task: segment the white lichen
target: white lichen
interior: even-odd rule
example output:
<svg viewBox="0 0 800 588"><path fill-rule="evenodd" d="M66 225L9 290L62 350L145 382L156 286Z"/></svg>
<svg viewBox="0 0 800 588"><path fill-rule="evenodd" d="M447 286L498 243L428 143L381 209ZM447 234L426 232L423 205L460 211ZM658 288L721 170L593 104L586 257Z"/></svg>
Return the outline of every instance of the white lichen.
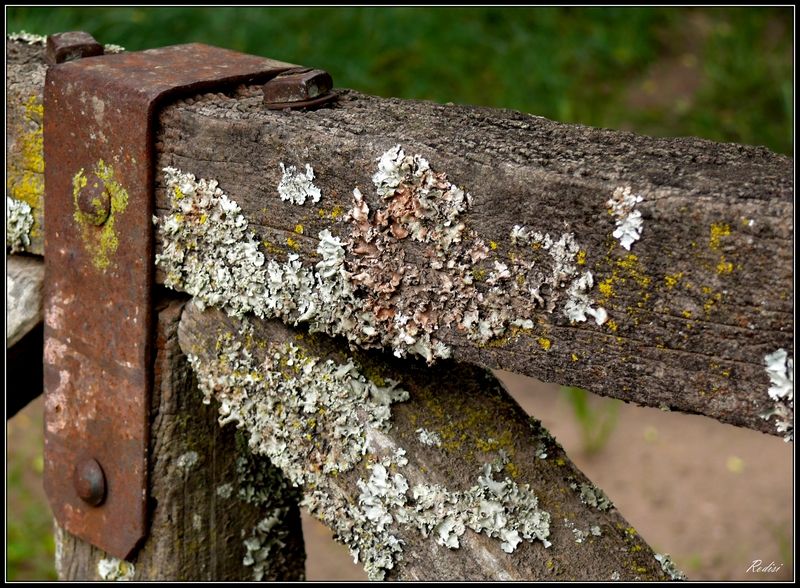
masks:
<svg viewBox="0 0 800 588"><path fill-rule="evenodd" d="M221 485L216 488L216 494L221 498L226 499L230 498L233 492L233 485L229 483L226 483Z"/></svg>
<svg viewBox="0 0 800 588"><path fill-rule="evenodd" d="M548 548L550 514L538 508L538 501L528 485L519 486L512 479L494 480L494 474L502 471L503 463L485 465L476 485L463 492L453 492L437 485L416 485L412 491L415 515L409 518L425 536L433 534L438 544L454 549L460 546L459 538L467 527L478 533L483 533L500 541L502 550L511 554L523 539L530 541L538 539Z"/></svg>
<svg viewBox="0 0 800 588"><path fill-rule="evenodd" d="M305 165L305 173L298 172L296 167L292 165L287 167L284 163L280 163L280 167L283 175L277 187L277 190L281 200L290 202L297 205L303 205L308 197L314 203L320 202L321 197L321 192L319 188L312 183L315 178L313 168L308 164Z"/></svg>
<svg viewBox="0 0 800 588"><path fill-rule="evenodd" d="M510 235L511 243L518 247L532 246L534 250L546 252L549 258L536 261L527 261L521 256L514 259L511 284L512 291L526 288L531 310L540 307L551 313L563 299L563 314L572 322L585 322L587 315L593 317L598 326L604 324L608 318L606 310L601 307L595 307L589 295L593 285L593 277L590 271L580 271L578 260L580 247L572 233L563 233L557 240L548 233L542 233L516 224L512 229ZM518 317L514 323L534 326L529 317Z"/></svg>
<svg viewBox="0 0 800 588"><path fill-rule="evenodd" d="M660 564L663 571L673 580L686 580L685 574L679 570L668 554L655 553L655 558Z"/></svg>
<svg viewBox="0 0 800 588"><path fill-rule="evenodd" d="M767 391L770 398L774 403L770 409L760 415L763 419L768 420L774 416L776 430L783 435L786 442L793 440L794 417L793 402L793 359L789 357L787 351L782 348L765 356L764 362L770 381L770 386Z"/></svg>
<svg viewBox="0 0 800 588"><path fill-rule="evenodd" d="M540 254L509 255L510 263L493 258L490 272L478 265L490 256L490 249L460 218L470 205L470 195L447 179L446 174L434 171L424 157L406 154L398 144L378 158L373 181L378 206L370 206L358 187L353 192L353 206L346 218L351 221L351 232L347 239L322 229L318 234L317 263L312 266L297 253L288 253L283 261L268 259L239 206L220 190L215 181L196 178L171 167L163 170L172 211L162 219L154 219L163 247L155 261L166 275L165 285L191 294L202 305L216 306L239 318L251 313L260 318L278 318L290 324L308 323L310 331L344 336L355 345L366 348L390 348L398 358L417 354L430 363L452 354L443 336L455 330L482 344L505 335L510 326L532 329L538 307L552 313L559 303L570 321L585 321L589 315L600 325L608 319L605 309L593 305L588 293L592 286L592 273L579 270L579 246L571 232L555 237L518 226L512 231L512 241L520 247L530 243ZM296 178L302 176L284 165L283 197L297 203L314 194ZM404 238L418 242L429 265L405 262ZM510 306L509 297L524 301ZM307 181L314 173L308 168L304 177ZM482 272L488 278L477 281Z"/></svg>
<svg viewBox="0 0 800 588"><path fill-rule="evenodd" d="M134 564L114 557L104 558L99 560L97 569L99 577L103 580L108 581L129 581L133 580L135 572Z"/></svg>
<svg viewBox="0 0 800 588"><path fill-rule="evenodd" d="M109 54L114 54L121 53L126 51L125 47L115 44L108 43L104 45L104 53Z"/></svg>
<svg viewBox="0 0 800 588"><path fill-rule="evenodd" d="M611 575L610 579L613 581L619 581L620 579L620 575L618 571L614 571Z"/></svg>
<svg viewBox="0 0 800 588"><path fill-rule="evenodd" d="M598 325L604 324L608 319L607 311L602 307L593 308L587 292L592 288L593 282L593 277L590 271L586 271L578 278L573 281L568 290L568 299L564 308L564 313L572 322L584 322L586 319L586 315L592 316Z"/></svg>
<svg viewBox="0 0 800 588"><path fill-rule="evenodd" d="M288 536L288 530L282 522L288 513L288 508L282 507L273 510L253 528L249 537L243 541L246 552L243 561L243 565L253 568L253 581L262 581L269 568L271 554L275 548L281 548L285 546L285 540Z"/></svg>
<svg viewBox="0 0 800 588"><path fill-rule="evenodd" d="M7 34L7 40L32 44L44 45L46 42L47 36L32 34L22 30L22 31Z"/></svg>
<svg viewBox="0 0 800 588"><path fill-rule="evenodd" d="M198 461L199 457L198 453L194 451L190 451L183 454L178 457L176 463L177 467L183 469L188 470L192 468Z"/></svg>
<svg viewBox="0 0 800 588"><path fill-rule="evenodd" d="M424 428L420 428L415 431L417 433L419 441L423 444L429 446L441 447L442 442L441 438L438 433L428 430Z"/></svg>
<svg viewBox="0 0 800 588"><path fill-rule="evenodd" d="M630 250L632 244L640 238L643 224L641 212L634 207L644 199L639 194L632 194L630 185L616 188L611 198L606 202L615 218L616 228L613 235L626 250Z"/></svg>
<svg viewBox="0 0 800 588"><path fill-rule="evenodd" d="M328 474L346 471L359 461L366 451L367 441L365 427L389 428L390 404L408 399L408 393L397 387L398 382L392 380L380 387L362 375L352 360L342 364L305 355L295 344L269 345L263 359L256 361L252 353L242 341L252 337L252 331L246 324L236 337L222 338L217 343L219 354L215 362L206 363L191 354L189 360L199 377L200 387L207 403L214 397L220 404L220 424L235 422L249 433L249 446L252 451L265 455L296 485L317 481ZM309 463L317 464L313 474L309 469ZM325 448L319 445L319 438L327 441Z"/></svg>
<svg viewBox="0 0 800 588"><path fill-rule="evenodd" d="M600 488L588 483L581 483L579 486L576 482L569 485L575 490L579 490L580 494L580 498L583 503L589 506L603 511L608 510L614 506L612 502Z"/></svg>
<svg viewBox="0 0 800 588"><path fill-rule="evenodd" d="M7 249L12 253L24 251L30 244L30 232L34 222L31 206L23 201L12 198L7 195L6 216L6 241Z"/></svg>

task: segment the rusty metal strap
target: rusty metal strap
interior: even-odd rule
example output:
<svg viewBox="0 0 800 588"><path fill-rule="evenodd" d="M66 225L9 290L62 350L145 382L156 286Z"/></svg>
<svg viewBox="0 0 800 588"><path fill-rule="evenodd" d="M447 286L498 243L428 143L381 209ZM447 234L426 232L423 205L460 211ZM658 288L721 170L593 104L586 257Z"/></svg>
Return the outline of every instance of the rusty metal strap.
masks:
<svg viewBox="0 0 800 588"><path fill-rule="evenodd" d="M63 528L115 556L128 559L147 532L147 463L150 389L153 384L153 250L152 227L154 171L153 141L156 107L168 97L249 82L262 82L297 66L200 44L187 44L146 51L84 58L52 66L47 72L44 98L45 210L45 420L45 488L55 516Z"/></svg>

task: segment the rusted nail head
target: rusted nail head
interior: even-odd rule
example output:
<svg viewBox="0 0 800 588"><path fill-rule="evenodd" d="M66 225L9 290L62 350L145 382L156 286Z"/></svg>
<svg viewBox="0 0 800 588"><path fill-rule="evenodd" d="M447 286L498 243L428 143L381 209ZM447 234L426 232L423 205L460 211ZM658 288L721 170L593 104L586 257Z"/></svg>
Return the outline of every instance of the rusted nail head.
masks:
<svg viewBox="0 0 800 588"><path fill-rule="evenodd" d="M93 506L99 506L104 501L106 494L106 483L104 474L101 466L95 459L89 458L83 460L76 466L74 476L74 487L79 497L85 502Z"/></svg>
<svg viewBox="0 0 800 588"><path fill-rule="evenodd" d="M71 32L56 33L47 37L45 58L48 64L57 64L82 58L96 56L104 54L104 48L89 34L82 31L69 31Z"/></svg>
<svg viewBox="0 0 800 588"><path fill-rule="evenodd" d="M264 101L266 105L314 101L330 93L333 86L332 79L328 72L318 69L307 69L305 70L293 70L280 75L267 82L263 87Z"/></svg>
<svg viewBox="0 0 800 588"><path fill-rule="evenodd" d="M103 225L109 216L111 207L110 196L107 190L104 181L95 174L92 173L88 175L86 184L78 193L77 197L79 210L89 222L97 226Z"/></svg>

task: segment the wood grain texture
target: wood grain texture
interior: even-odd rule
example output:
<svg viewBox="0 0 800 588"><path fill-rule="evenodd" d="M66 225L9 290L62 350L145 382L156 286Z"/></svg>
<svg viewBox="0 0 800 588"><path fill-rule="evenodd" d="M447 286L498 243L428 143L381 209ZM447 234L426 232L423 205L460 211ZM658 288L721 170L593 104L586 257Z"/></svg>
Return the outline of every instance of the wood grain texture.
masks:
<svg viewBox="0 0 800 588"><path fill-rule="evenodd" d="M288 513L275 529L285 546L272 550L261 579L270 580L303 580L305 557L297 496L290 493L282 496L275 494L272 504L252 504L241 499L239 494L249 482L246 476L273 469L267 460L258 461L244 453L232 427L221 428L217 423L216 408L203 404L191 371L178 345L177 330L184 302L172 300L161 305L158 316L156 373L151 415L149 496L152 504L149 536L132 561L135 580L205 581L254 579L254 567L242 564L247 551L244 541L252 536L254 527L276 507L285 507ZM109 556L102 551L59 529L56 563L61 580L99 580L98 563ZM239 458L244 459L245 474L236 466ZM270 487L264 486L261 490L270 493Z"/></svg>
<svg viewBox="0 0 800 588"><path fill-rule="evenodd" d="M450 489L464 490L475 484L482 467L504 452L510 457L513 480L518 484L529 483L542 508L551 514L550 535L551 546L546 549L540 541L522 542L512 554L504 553L498 540L467 530L457 550L437 545L433 536L424 539L417 530L392 524L389 530L404 542L402 558L387 575L387 579L414 580L610 580L616 573L621 580L666 578L651 549L615 509L600 510L583 503L578 490L571 486L591 483L568 458L561 447L536 420L529 418L488 370L448 360L430 368L421 361L402 360L374 351L355 351L350 355L341 341L323 335L298 332L277 321L252 320L253 330L246 346L257 365L271 349L284 344L298 345L301 355L344 364L351 356L360 371L375 379L396 379L410 395L410 400L392 405L391 428L384 433L367 433L370 441L366 456L350 470L327 476L313 490L326 492L333 503L359 505L361 491L357 483L370 477L365 467L380 455L392 454L399 448L405 449L409 464L392 470L405 476L412 487L415 483L438 484ZM184 353L196 355L205 366L216 361L222 342L240 329L242 322L215 310L201 311L189 303L180 322L179 341ZM424 445L417 432L420 427L441 435L442 447ZM577 542L574 529L586 532L596 524L603 534ZM320 447L336 446L335 439L316 438ZM250 401L257 404L264 400L251 391ZM350 525L368 524L365 520L350 521ZM286 452L296 451L290 444ZM316 466L308 462L309 471Z"/></svg>
<svg viewBox="0 0 800 588"><path fill-rule="evenodd" d="M715 143L698 139L656 139L630 134L562 124L515 112L376 98L345 91L337 106L308 113L265 111L256 92L246 90L235 96L211 95L177 104L162 112L158 167L171 165L204 178L213 178L243 209L253 231L269 245L267 256L282 257L296 250L313 261L319 230L326 229L347 240L353 225L341 212L353 208L352 190L358 186L372 211L382 204L370 187L378 156L396 144L429 160L433 169L447 173L449 180L471 193L473 204L461 219L493 249L487 262L508 262L514 251L508 235L515 224L555 235L572 232L585 253L585 265L594 275L593 299L606 308L611 320L601 327L590 321L573 324L558 311L536 313L534 330L476 345L455 328L439 329L437 336L452 347L455 359L520 373L649 406L702 414L730 423L772 433L775 426L757 416L770 405L764 355L782 347L792 352L792 160L760 148ZM628 253L612 236L614 221L605 204L617 187L627 185L642 195L643 234ZM311 163L324 198L318 205L295 206L277 196L281 162L299 167ZM429 264L423 252L407 239L399 242L407 264L423 269ZM166 194L160 185L156 195L161 215L167 210ZM512 308L528 303L509 292L504 302ZM420 296L411 287L398 296Z"/></svg>

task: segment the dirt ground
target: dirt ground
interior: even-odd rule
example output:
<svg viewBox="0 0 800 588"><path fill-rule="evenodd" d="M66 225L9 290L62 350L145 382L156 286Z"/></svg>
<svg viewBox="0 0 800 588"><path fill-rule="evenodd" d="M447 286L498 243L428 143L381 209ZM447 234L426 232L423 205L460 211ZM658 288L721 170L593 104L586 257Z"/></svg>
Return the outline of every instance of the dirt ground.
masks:
<svg viewBox="0 0 800 588"><path fill-rule="evenodd" d="M522 406L545 424L565 448L577 465L610 496L620 511L657 552L669 552L679 567L693 580L792 580L793 510L793 445L784 443L781 439L715 422L710 419L621 404L615 429L602 450L589 456L581 450L580 428L564 395L556 387L511 374L499 373ZM8 487L8 518L20 515L19 504L40 501L40 511L47 508L41 485L41 476L35 453L41 445L41 401L37 401L7 424L8 456L7 471L23 469L22 482ZM304 530L308 554L307 573L308 580L351 580L366 579L362 569L352 563L346 548L332 541L330 531L314 520L304 515ZM49 562L28 562L26 579L44 579ZM777 572L751 572L755 560L761 560L763 566L780 567ZM591 397L592 407L610 401Z"/></svg>

